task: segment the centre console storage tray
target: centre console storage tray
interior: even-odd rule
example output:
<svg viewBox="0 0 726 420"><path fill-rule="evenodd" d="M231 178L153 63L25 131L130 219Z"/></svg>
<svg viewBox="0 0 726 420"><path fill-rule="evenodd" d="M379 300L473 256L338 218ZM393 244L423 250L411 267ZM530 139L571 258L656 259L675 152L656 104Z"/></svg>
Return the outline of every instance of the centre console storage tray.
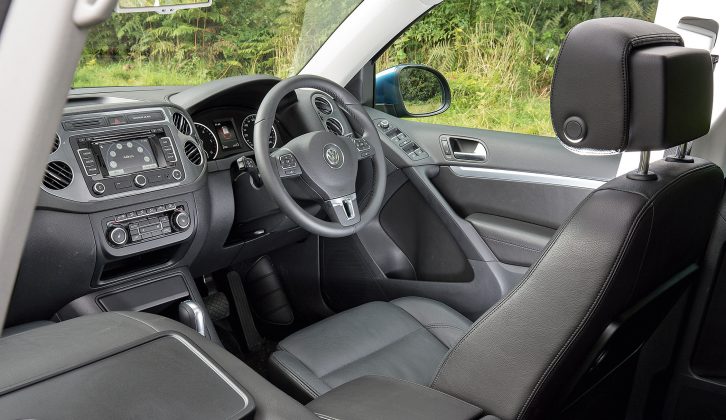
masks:
<svg viewBox="0 0 726 420"><path fill-rule="evenodd" d="M166 419L251 419L254 412L254 404L247 392L187 338L174 332L161 332L125 347L118 348L99 358L40 377L0 392L0 403L3 418L106 419L137 419L141 418Z"/></svg>

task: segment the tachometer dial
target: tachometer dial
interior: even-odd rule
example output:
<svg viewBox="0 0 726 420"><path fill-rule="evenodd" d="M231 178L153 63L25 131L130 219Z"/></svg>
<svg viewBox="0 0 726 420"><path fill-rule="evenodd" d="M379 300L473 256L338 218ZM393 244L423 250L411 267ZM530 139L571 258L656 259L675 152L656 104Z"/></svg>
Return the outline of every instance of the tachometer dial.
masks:
<svg viewBox="0 0 726 420"><path fill-rule="evenodd" d="M252 114L245 117L241 125L241 129L242 135L244 140L251 149L255 148L254 147L254 127L256 118L256 114ZM270 134L268 143L270 148L276 147L277 143L277 133L274 125Z"/></svg>
<svg viewBox="0 0 726 420"><path fill-rule="evenodd" d="M214 159L217 157L219 150L219 145L218 140L216 136L212 130L206 126L200 123L194 123L201 141L203 145L204 149L207 154L208 159Z"/></svg>

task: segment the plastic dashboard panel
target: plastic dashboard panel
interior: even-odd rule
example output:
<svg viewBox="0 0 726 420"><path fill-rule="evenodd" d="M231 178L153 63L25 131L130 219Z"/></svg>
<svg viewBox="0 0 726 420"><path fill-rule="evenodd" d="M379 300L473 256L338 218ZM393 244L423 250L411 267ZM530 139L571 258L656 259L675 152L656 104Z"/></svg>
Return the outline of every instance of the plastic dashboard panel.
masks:
<svg viewBox="0 0 726 420"><path fill-rule="evenodd" d="M60 161L69 165L73 174L72 180L67 187L59 190L52 190L42 185L41 190L52 196L77 203L91 203L104 201L114 198L128 197L192 184L206 171L206 164L204 159L200 165L193 164L184 153L184 147L187 142L192 142L199 147L195 138L180 132L172 122L172 114L176 112L189 119L185 112L170 105L156 106L142 104L135 107L126 107L119 109L96 112L73 113L65 114L57 131L60 141L59 147L48 155L48 162ZM93 195L85 180L86 176L74 149L78 144L76 139L80 137L119 132L120 133L136 130L148 129L154 127L164 127L169 135L174 145L180 168L183 172L183 178L178 181L156 186L150 184L142 189L132 188L125 192L102 196ZM162 113L164 119L147 122L138 122L117 126L106 126L83 129L70 129L70 125L77 121L84 121L96 118L102 118L107 119L111 117L131 115L144 112L151 113Z"/></svg>

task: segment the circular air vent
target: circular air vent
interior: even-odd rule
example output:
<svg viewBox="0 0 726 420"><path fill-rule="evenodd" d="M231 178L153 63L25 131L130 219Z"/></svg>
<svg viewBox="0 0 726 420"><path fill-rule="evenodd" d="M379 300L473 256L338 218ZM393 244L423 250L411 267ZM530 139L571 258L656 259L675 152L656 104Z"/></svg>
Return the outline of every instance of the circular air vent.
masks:
<svg viewBox="0 0 726 420"><path fill-rule="evenodd" d="M59 161L53 161L48 164L43 179L43 185L50 190L60 190L66 188L71 182L73 178L73 173L71 168L66 163Z"/></svg>
<svg viewBox="0 0 726 420"><path fill-rule="evenodd" d="M54 140L50 153L53 153L59 148L60 144L60 138L58 134L56 132Z"/></svg>
<svg viewBox="0 0 726 420"><path fill-rule="evenodd" d="M314 97L314 105L320 113L325 115L329 115L333 112L333 108L332 104L328 100L321 96Z"/></svg>
<svg viewBox="0 0 726 420"><path fill-rule="evenodd" d="M188 119L182 114L176 111L172 116L172 121L175 127L183 134L187 135L191 135L192 131L192 126Z"/></svg>
<svg viewBox="0 0 726 420"><path fill-rule="evenodd" d="M187 141L184 146L184 150L186 155L190 161L194 164L198 166L202 164L202 158L201 153L198 147L191 141Z"/></svg>
<svg viewBox="0 0 726 420"><path fill-rule="evenodd" d="M344 133L344 130L342 124L337 119L333 118L329 118L326 122L325 125L327 130L332 133L337 135L341 135L341 137Z"/></svg>

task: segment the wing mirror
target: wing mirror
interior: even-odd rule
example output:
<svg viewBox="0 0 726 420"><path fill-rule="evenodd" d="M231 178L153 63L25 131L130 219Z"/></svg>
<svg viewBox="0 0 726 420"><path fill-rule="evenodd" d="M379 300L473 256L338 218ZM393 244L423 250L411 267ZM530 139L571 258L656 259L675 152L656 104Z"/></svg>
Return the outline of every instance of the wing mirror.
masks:
<svg viewBox="0 0 726 420"><path fill-rule="evenodd" d="M451 93L448 83L443 75L435 69L422 65L406 64L390 68L377 74L375 84L375 108L397 117L423 117L436 115L444 112L449 108L451 101Z"/></svg>

